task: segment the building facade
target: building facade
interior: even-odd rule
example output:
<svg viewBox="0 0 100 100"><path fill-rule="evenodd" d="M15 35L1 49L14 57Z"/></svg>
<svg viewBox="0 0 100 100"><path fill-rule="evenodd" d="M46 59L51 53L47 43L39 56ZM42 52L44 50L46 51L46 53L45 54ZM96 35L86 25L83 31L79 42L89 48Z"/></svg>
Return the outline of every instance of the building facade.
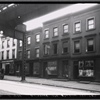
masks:
<svg viewBox="0 0 100 100"><path fill-rule="evenodd" d="M15 73L16 70L15 65L15 60L17 57L17 39L15 39L8 37L2 36L1 39L0 44L1 42L0 47L0 64L4 70L6 75L15 75L16 71Z"/></svg>
<svg viewBox="0 0 100 100"><path fill-rule="evenodd" d="M99 19L100 13L100 5L97 5L97 6L78 12L66 15L62 17L52 20L43 23L43 27L40 27L36 29L29 31L26 35L26 63L25 70L26 76L38 77L49 78L61 78L61 79L65 78L71 80L79 80L100 81L100 71L99 73L100 65L100 17ZM17 69L16 69L21 75L22 57L22 50L23 44L21 40L18 40L17 43L17 58L16 63Z"/></svg>

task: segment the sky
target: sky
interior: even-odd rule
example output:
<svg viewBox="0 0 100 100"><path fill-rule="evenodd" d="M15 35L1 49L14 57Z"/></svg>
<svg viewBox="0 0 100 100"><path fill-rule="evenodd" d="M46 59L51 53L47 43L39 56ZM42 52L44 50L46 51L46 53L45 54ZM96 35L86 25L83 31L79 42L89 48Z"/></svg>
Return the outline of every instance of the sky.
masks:
<svg viewBox="0 0 100 100"><path fill-rule="evenodd" d="M41 27L43 26L43 22L45 22L59 17L63 16L67 14L73 13L89 8L97 5L99 4L93 3L86 3L88 4L84 3L84 4L79 3L77 4L73 4L70 6L65 7L59 10L53 12L40 17L33 19L23 23L24 24L26 25L26 30L28 31L36 28Z"/></svg>

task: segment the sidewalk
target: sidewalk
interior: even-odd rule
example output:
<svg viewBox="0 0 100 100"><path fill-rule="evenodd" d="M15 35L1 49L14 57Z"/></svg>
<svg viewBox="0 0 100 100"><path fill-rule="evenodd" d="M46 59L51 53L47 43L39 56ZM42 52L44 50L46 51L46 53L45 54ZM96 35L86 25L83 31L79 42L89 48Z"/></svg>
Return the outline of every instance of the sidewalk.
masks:
<svg viewBox="0 0 100 100"><path fill-rule="evenodd" d="M60 79L60 81L56 79L47 79L32 77L26 77L26 81L24 82L35 84L45 85L54 86L68 88L76 89L89 91L96 92L100 92L100 83L94 82L93 83L91 82L87 83L74 81L70 81L66 80L62 81ZM11 76L7 76L7 74L4 78L4 80L19 81L21 81L21 77Z"/></svg>

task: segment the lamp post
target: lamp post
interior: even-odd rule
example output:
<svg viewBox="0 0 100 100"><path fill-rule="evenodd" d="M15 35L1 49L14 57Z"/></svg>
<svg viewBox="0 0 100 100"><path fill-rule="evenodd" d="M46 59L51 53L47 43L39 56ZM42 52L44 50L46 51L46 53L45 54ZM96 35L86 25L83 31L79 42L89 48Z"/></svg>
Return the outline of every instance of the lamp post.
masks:
<svg viewBox="0 0 100 100"><path fill-rule="evenodd" d="M26 60L26 33L23 33L23 37L22 48L22 74L21 81L25 81L25 72Z"/></svg>

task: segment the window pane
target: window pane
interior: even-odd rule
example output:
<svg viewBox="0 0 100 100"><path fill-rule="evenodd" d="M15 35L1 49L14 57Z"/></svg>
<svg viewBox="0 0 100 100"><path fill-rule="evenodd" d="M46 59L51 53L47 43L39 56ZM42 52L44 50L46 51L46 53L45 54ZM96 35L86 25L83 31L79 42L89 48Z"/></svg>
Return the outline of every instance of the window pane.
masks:
<svg viewBox="0 0 100 100"><path fill-rule="evenodd" d="M57 44L53 44L54 50L54 54L57 54Z"/></svg>
<svg viewBox="0 0 100 100"><path fill-rule="evenodd" d="M75 41L74 44L74 53L79 53L80 51L80 41Z"/></svg>

